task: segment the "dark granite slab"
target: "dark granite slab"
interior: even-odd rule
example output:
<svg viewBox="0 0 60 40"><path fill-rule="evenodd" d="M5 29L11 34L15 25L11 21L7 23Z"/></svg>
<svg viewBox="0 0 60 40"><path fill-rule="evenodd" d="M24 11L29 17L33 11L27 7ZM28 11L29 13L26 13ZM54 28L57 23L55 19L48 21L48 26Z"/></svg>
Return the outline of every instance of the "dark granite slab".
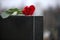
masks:
<svg viewBox="0 0 60 40"><path fill-rule="evenodd" d="M24 16L11 16L5 19L2 19L0 16L0 29L1 37L0 35L1 39L2 40L33 40L33 17L31 16L28 17ZM35 25L36 23L35 28L36 28L35 31L35 40L42 40L42 35L43 37L42 33L43 35L42 31L43 33L43 17L37 17L36 15L35 20Z"/></svg>

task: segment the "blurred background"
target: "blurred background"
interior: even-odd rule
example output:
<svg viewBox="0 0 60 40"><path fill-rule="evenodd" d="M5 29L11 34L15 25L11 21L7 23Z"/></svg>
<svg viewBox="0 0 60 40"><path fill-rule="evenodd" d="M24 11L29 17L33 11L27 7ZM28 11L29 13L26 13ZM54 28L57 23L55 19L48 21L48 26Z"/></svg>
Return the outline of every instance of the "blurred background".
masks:
<svg viewBox="0 0 60 40"><path fill-rule="evenodd" d="M55 8L57 4L57 0L0 0L0 11L7 10L5 9L15 8L15 7L20 9L21 8L25 7L26 6L34 5L36 8L35 12L34 12L33 16L43 16L43 10L48 9L50 5L51 6L53 7L51 8ZM59 1L58 0L58 2L59 2Z"/></svg>
<svg viewBox="0 0 60 40"><path fill-rule="evenodd" d="M43 34L43 40L60 40L60 5L58 1L56 1L57 3L56 7L54 8L51 6L49 6L48 10L45 10L44 13L44 34L43 32L44 36Z"/></svg>

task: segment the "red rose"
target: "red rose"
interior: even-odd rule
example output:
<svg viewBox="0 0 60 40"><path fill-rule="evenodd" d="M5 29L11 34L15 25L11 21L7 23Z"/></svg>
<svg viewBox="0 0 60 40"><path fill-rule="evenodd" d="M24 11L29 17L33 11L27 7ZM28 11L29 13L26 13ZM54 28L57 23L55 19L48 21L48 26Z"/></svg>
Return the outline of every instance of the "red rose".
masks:
<svg viewBox="0 0 60 40"><path fill-rule="evenodd" d="M22 10L23 14L28 15L32 15L33 14L35 10L35 6L34 5L28 6L30 7L27 6Z"/></svg>

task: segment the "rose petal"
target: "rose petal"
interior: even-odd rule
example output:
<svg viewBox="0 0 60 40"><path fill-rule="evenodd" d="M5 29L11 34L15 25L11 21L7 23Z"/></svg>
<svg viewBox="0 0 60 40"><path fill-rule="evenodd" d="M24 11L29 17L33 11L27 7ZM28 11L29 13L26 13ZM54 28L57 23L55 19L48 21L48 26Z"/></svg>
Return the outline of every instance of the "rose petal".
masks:
<svg viewBox="0 0 60 40"><path fill-rule="evenodd" d="M35 9L34 5L32 5L29 7L27 6L22 10L23 14L28 15L32 15Z"/></svg>

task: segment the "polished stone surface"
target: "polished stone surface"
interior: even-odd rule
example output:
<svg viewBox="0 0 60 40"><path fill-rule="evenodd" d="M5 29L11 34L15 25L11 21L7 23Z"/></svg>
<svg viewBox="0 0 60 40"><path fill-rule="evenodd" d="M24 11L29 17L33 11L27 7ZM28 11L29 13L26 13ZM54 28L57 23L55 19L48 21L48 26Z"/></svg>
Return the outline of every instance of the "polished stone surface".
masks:
<svg viewBox="0 0 60 40"><path fill-rule="evenodd" d="M33 40L33 17L31 16L32 17L28 16L30 17L22 16L11 16L5 19L2 19L0 16L0 29L1 35L1 39L3 40L7 39L5 40ZM42 36L43 32L42 34L43 30L43 17L35 17L35 25L36 23L35 28L35 40L42 40L43 38L42 39L43 34Z"/></svg>

